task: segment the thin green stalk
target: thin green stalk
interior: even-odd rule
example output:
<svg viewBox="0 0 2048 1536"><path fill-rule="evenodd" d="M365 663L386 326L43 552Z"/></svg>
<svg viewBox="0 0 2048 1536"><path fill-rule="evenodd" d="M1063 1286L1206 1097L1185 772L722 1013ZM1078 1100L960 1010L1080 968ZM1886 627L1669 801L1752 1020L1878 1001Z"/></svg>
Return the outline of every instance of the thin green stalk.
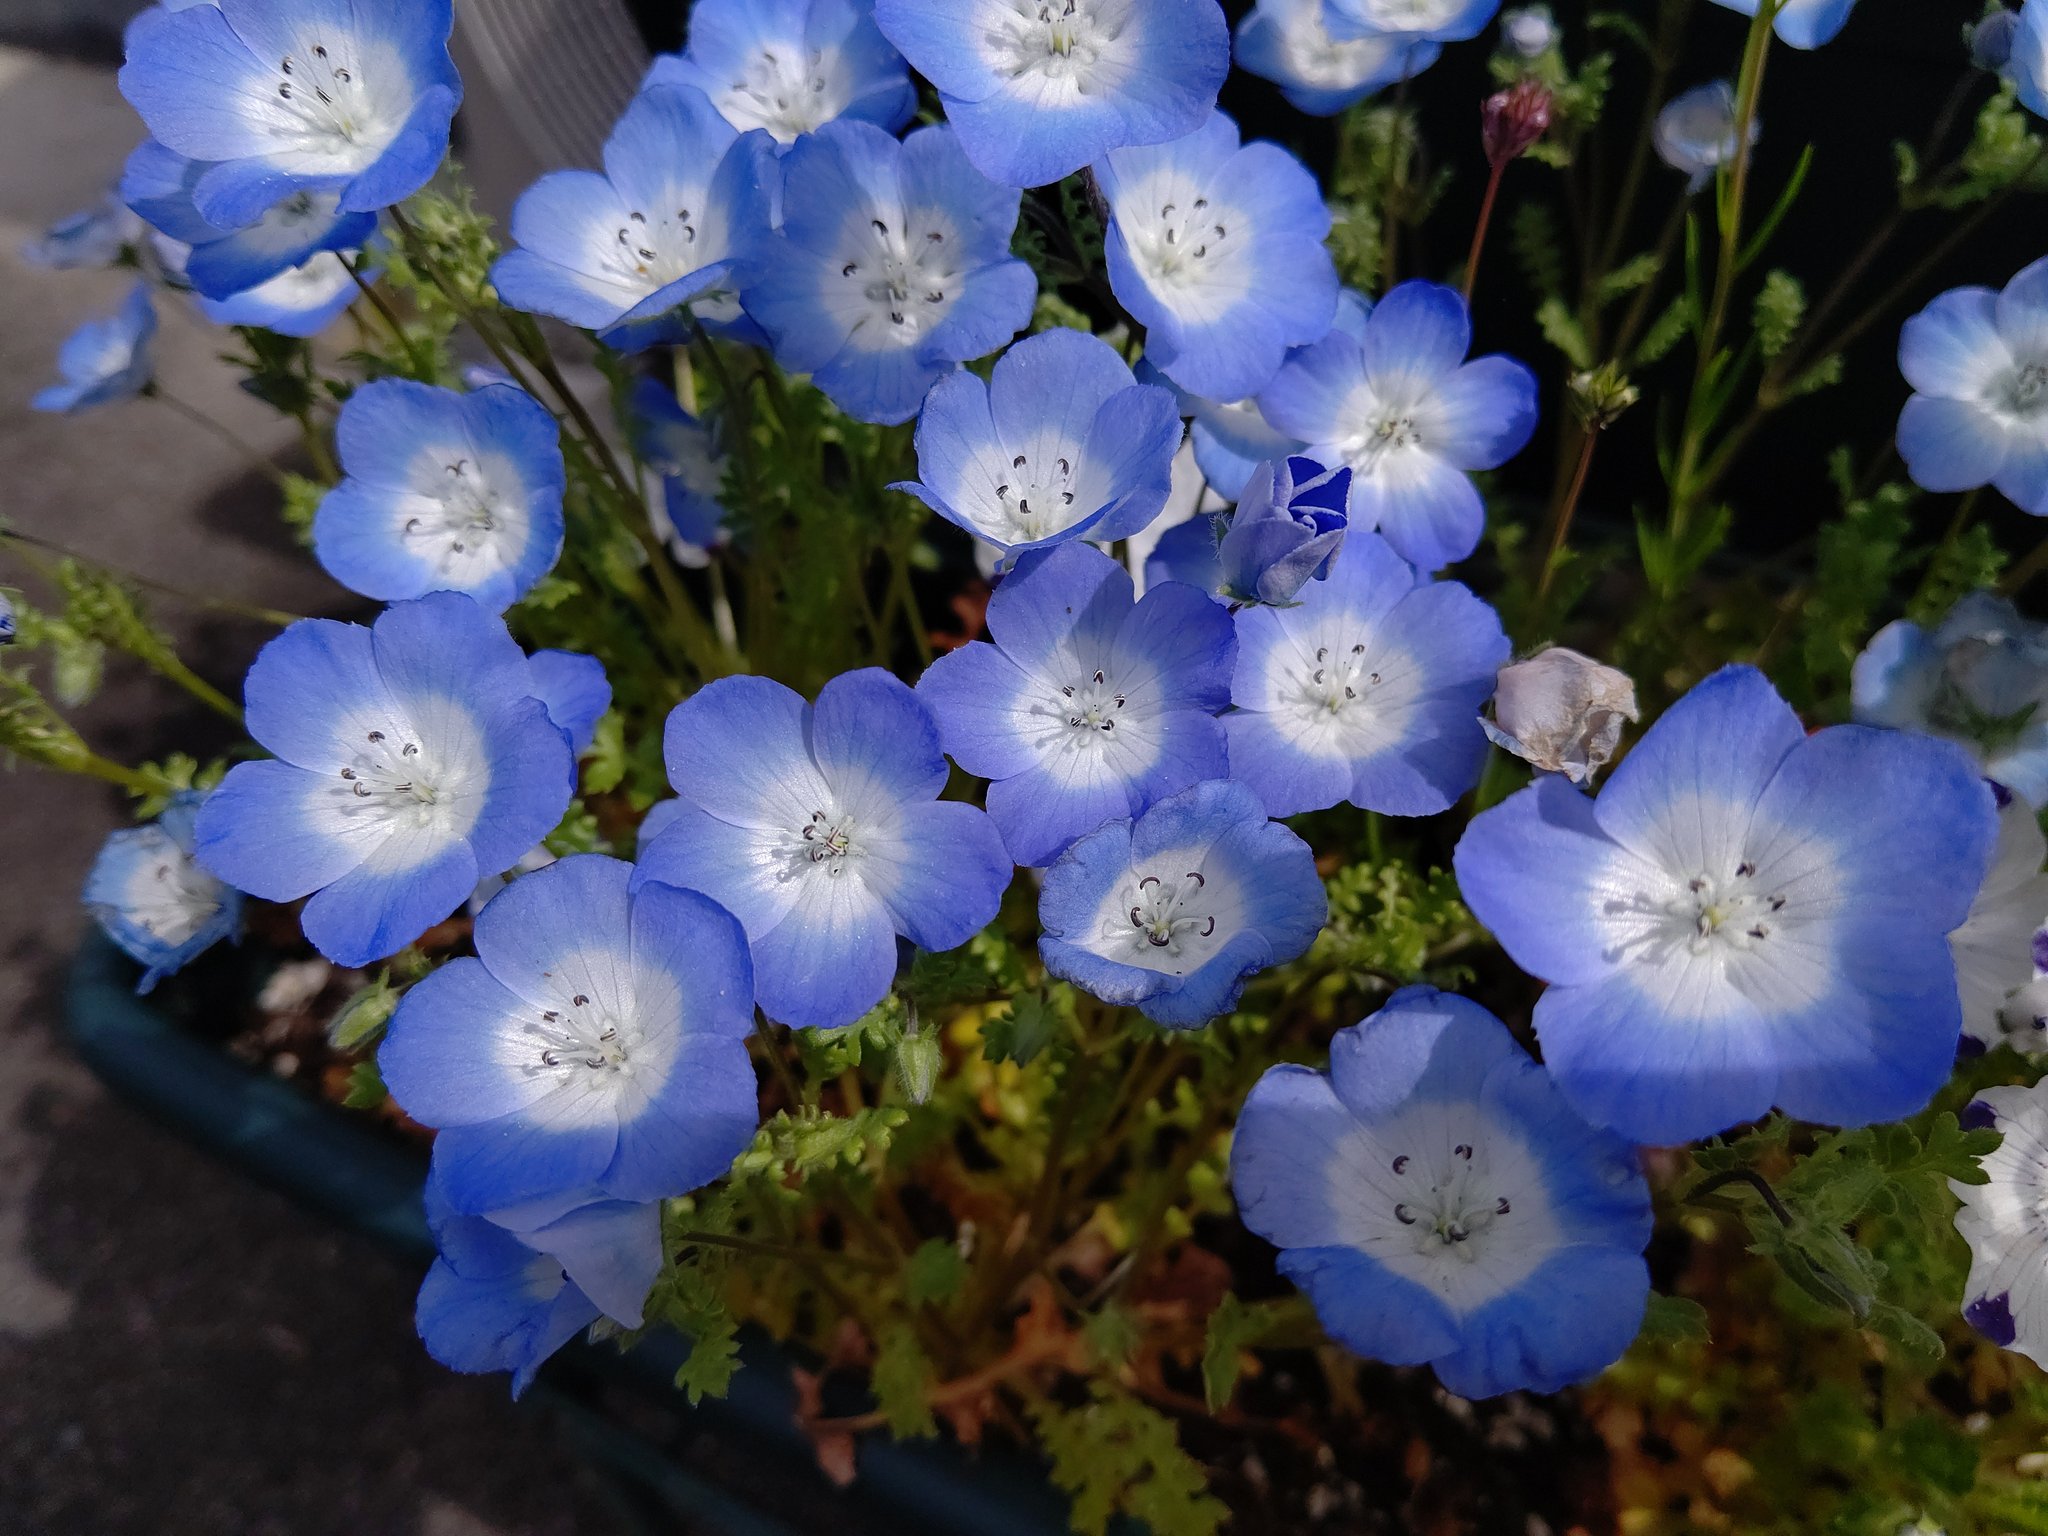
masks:
<svg viewBox="0 0 2048 1536"><path fill-rule="evenodd" d="M0 526L0 543L8 542L39 550L97 568L126 583L156 592L196 608L257 621L282 628L301 621L304 616L199 593L130 571L44 538ZM31 560L40 573L43 568ZM18 558L29 559L18 552Z"/></svg>
<svg viewBox="0 0 2048 1536"><path fill-rule="evenodd" d="M367 280L361 269L360 258L352 261L345 253L337 256L363 296L382 319L395 343L405 352L411 364L415 377L424 382L433 382L436 372L431 355L422 352L407 333L401 319L385 297Z"/></svg>
<svg viewBox="0 0 2048 1536"><path fill-rule="evenodd" d="M1547 598L1566 546L1572 521L1586 484L1599 436L1598 427L1586 426L1575 472L1566 496L1555 510L1535 593L1539 605Z"/></svg>
<svg viewBox="0 0 2048 1536"><path fill-rule="evenodd" d="M1705 449L1707 388L1720 353L1720 342L1732 301L1740 253L1743 215L1753 157L1751 130L1757 115L1774 22L1781 0L1761 0L1750 27L1738 84L1735 118L1731 130L1735 147L1734 160L1716 190L1718 245L1714 284L1700 328L1695 372L1687 407L1687 420L1673 477L1669 532L1673 545L1678 544L1698 492L1693 480Z"/></svg>
<svg viewBox="0 0 2048 1536"><path fill-rule="evenodd" d="M189 422L199 427L233 450L281 489L288 485L288 477L272 461L268 455L204 412L162 389L159 385L153 384L143 391L145 397L154 400Z"/></svg>

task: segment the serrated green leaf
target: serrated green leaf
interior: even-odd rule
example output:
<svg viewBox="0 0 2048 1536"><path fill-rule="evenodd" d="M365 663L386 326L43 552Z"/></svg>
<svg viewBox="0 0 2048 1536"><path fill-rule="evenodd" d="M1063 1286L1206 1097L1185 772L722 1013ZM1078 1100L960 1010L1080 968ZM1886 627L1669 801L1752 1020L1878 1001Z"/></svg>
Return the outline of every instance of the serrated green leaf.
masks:
<svg viewBox="0 0 2048 1536"><path fill-rule="evenodd" d="M1645 1341L1672 1343L1705 1343L1710 1341L1708 1314L1701 1304L1689 1298L1654 1292L1650 1296L1639 1335Z"/></svg>
<svg viewBox="0 0 2048 1536"><path fill-rule="evenodd" d="M904 1272L905 1299L913 1306L939 1304L952 1300L959 1292L968 1272L968 1266L956 1243L935 1238L923 1242L908 1258Z"/></svg>
<svg viewBox="0 0 2048 1536"><path fill-rule="evenodd" d="M1121 1512L1146 1524L1152 1536L1215 1536L1228 1516L1227 1507L1207 1493L1207 1472L1180 1447L1173 1421L1103 1380L1090 1384L1091 1402L1073 1410L1048 1400L1033 1408L1033 1418L1052 1464L1053 1481L1073 1498L1069 1522L1080 1536L1106 1536L1113 1516Z"/></svg>
<svg viewBox="0 0 2048 1536"><path fill-rule="evenodd" d="M871 1373L871 1383L878 1408L894 1437L901 1439L936 1435L937 1427L929 1401L934 1378L932 1365L910 1325L896 1322L882 1331Z"/></svg>
<svg viewBox="0 0 2048 1536"><path fill-rule="evenodd" d="M984 1059L992 1062L1008 1061L1027 1066L1061 1034L1063 1022L1057 1010L1046 997L1036 993L1028 993L1014 999L1008 1012L985 1021L982 1032Z"/></svg>
<svg viewBox="0 0 2048 1536"><path fill-rule="evenodd" d="M347 1109L364 1110L374 1108L383 1103L389 1095L374 1058L369 1058L355 1063L350 1071L347 1088L342 1103Z"/></svg>

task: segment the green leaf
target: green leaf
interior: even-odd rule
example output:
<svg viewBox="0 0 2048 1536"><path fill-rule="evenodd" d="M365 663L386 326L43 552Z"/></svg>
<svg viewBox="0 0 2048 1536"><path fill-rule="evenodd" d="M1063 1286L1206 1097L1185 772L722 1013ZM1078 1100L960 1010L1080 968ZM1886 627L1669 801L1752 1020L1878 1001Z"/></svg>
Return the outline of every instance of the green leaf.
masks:
<svg viewBox="0 0 2048 1536"><path fill-rule="evenodd" d="M351 1069L345 1094L342 1101L345 1108L360 1110L375 1108L389 1096L373 1057L355 1063Z"/></svg>
<svg viewBox="0 0 2048 1536"><path fill-rule="evenodd" d="M1809 143L1804 149L1784 189L1770 211L1759 223L1738 256L1737 271L1746 271L1761 256L1799 196L1812 165L1816 149Z"/></svg>
<svg viewBox="0 0 2048 1536"><path fill-rule="evenodd" d="M1655 252L1647 252L1639 255L1604 276L1600 281L1596 291L1599 302L1604 305L1653 281L1662 269L1662 260Z"/></svg>
<svg viewBox="0 0 2048 1536"><path fill-rule="evenodd" d="M1591 346L1578 319L1561 298L1553 296L1545 300L1538 309L1536 318L1545 338L1579 369L1590 369L1594 363Z"/></svg>
<svg viewBox="0 0 2048 1536"><path fill-rule="evenodd" d="M905 1300L913 1306L940 1304L951 1300L959 1293L969 1270L956 1243L934 1237L924 1242L908 1257L904 1272Z"/></svg>
<svg viewBox="0 0 2048 1536"><path fill-rule="evenodd" d="M679 1314L674 1318L689 1340L689 1349L673 1380L676 1387L685 1393L693 1407L707 1397L724 1398L740 1365L736 1319L721 1307L715 1311Z"/></svg>
<svg viewBox="0 0 2048 1536"><path fill-rule="evenodd" d="M1707 1343L1710 1339L1708 1315L1702 1304L1688 1298L1653 1292L1649 1299L1639 1336L1642 1340L1669 1343Z"/></svg>
<svg viewBox="0 0 2048 1536"><path fill-rule="evenodd" d="M1083 1325L1083 1334L1093 1360L1098 1367L1111 1372L1130 1362L1142 1340L1142 1331L1134 1314L1126 1307L1112 1301L1086 1318Z"/></svg>
<svg viewBox="0 0 2048 1536"><path fill-rule="evenodd" d="M878 1407L892 1434L898 1439L928 1437L938 1432L929 1401L934 1378L932 1365L909 1324L895 1322L883 1329L871 1373L871 1383Z"/></svg>
<svg viewBox="0 0 2048 1536"><path fill-rule="evenodd" d="M1564 293L1567 281L1563 253L1566 247L1554 212L1547 203L1531 201L1519 205L1512 216L1509 230L1511 247L1526 281L1539 298L1557 297Z"/></svg>
<svg viewBox="0 0 2048 1536"><path fill-rule="evenodd" d="M1013 999L1009 1012L986 1020L982 1028L983 1058L990 1062L1010 1061L1025 1066L1038 1057L1061 1033L1063 1024L1060 1014L1047 998L1037 993L1028 993Z"/></svg>
<svg viewBox="0 0 2048 1536"><path fill-rule="evenodd" d="M1051 1459L1053 1481L1073 1498L1069 1524L1082 1536L1106 1536L1113 1516L1120 1512L1144 1523L1152 1536L1215 1536L1229 1515L1227 1507L1207 1493L1207 1471L1180 1447L1172 1420L1100 1379L1090 1386L1091 1402L1073 1410L1047 1399L1031 1410L1043 1445Z"/></svg>
<svg viewBox="0 0 2048 1536"><path fill-rule="evenodd" d="M1754 324L1761 353L1767 359L1775 358L1784 351L1797 331L1805 315L1806 300L1803 288L1795 278L1782 270L1774 269L1765 278L1754 304Z"/></svg>

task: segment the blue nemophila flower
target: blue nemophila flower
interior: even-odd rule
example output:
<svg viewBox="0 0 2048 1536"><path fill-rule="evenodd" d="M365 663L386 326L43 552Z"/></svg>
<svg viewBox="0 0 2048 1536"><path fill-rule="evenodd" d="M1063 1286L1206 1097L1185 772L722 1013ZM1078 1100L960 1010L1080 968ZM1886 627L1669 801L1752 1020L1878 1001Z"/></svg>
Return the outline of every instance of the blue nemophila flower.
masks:
<svg viewBox="0 0 2048 1536"><path fill-rule="evenodd" d="M1333 32L1326 0L1261 0L1239 25L1236 37L1236 60L1244 70L1278 84L1289 102L1303 112L1329 117L1399 80L1414 78L1437 60L1441 45L1388 32Z"/></svg>
<svg viewBox="0 0 2048 1536"><path fill-rule="evenodd" d="M875 18L884 34L939 91L948 121L958 130L967 157L985 176L1014 188L1036 187L1060 180L1122 146L1163 144L1197 129L1214 105L1230 65L1230 32L1216 0L917 0L875 0Z"/></svg>
<svg viewBox="0 0 2048 1536"><path fill-rule="evenodd" d="M988 383L963 369L934 385L919 417L916 436L920 481L896 485L1012 560L1023 551L1081 538L1108 542L1135 534L1156 519L1171 490L1172 463L1183 436L1178 407L1170 390L1139 383L1115 350L1094 336L1057 328L1018 342L996 362Z"/></svg>
<svg viewBox="0 0 2048 1536"><path fill-rule="evenodd" d="M1979 1160L1987 1181L1977 1186L1950 1179L1950 1188L1960 1203L1954 1225L1972 1250L1962 1309L1963 1318L1990 1342L2048 1366L2048 1234L2044 1234L2040 1213L2048 1206L2048 1078L2031 1086L2001 1086L1984 1089L1964 1110L1961 1118L1967 1127L1995 1129L2003 1137L2000 1146Z"/></svg>
<svg viewBox="0 0 2048 1536"><path fill-rule="evenodd" d="M214 323L226 326L250 326L304 339L319 335L344 314L360 295L360 290L345 261L356 261L360 253L352 251L318 253L301 266L291 268L242 293L222 299L199 298L200 309Z"/></svg>
<svg viewBox="0 0 2048 1536"><path fill-rule="evenodd" d="M1461 42L1479 35L1498 12L1500 0L1327 0L1329 25L1335 35L1385 36L1416 42Z"/></svg>
<svg viewBox="0 0 2048 1536"><path fill-rule="evenodd" d="M120 189L131 207L161 233L190 246L183 272L193 288L204 298L224 301L307 264L320 252L357 251L375 235L379 221L376 212L341 212L338 192L301 189L288 194L245 228L221 229L200 214L194 195L207 166L179 155L153 140L146 140L130 155Z"/></svg>
<svg viewBox="0 0 2048 1536"><path fill-rule="evenodd" d="M1528 443L1537 419L1537 381L1523 363L1498 355L1464 361L1471 342L1470 313L1457 291L1420 280L1397 285L1372 311L1358 336L1340 329L1290 359L1258 399L1265 415L1276 427L1309 444L1307 455L1323 463L1348 465L1353 471L1350 512L1354 530L1378 530L1398 554L1425 572L1470 556L1484 531L1484 506L1469 472L1498 467Z"/></svg>
<svg viewBox="0 0 2048 1536"><path fill-rule="evenodd" d="M752 947L757 1000L766 1015L793 1026L833 1028L852 1023L886 994L895 974L899 933L921 948L938 952L960 946L995 916L1013 871L993 822L979 808L936 799L949 777L937 727L907 685L877 668L833 678L812 706L786 687L761 677L723 678L698 691L671 714L664 739L668 773L683 805L642 851L640 877L703 891L738 916Z"/></svg>
<svg viewBox="0 0 2048 1536"><path fill-rule="evenodd" d="M738 302L740 266L767 236L772 204L772 153L765 135L739 133L695 87L658 85L645 90L628 106L604 147L604 174L574 169L546 174L521 196L511 219L514 248L493 267L492 280L505 303L517 309L554 316L598 334L606 344L630 351L688 339L696 326L740 340L760 339Z"/></svg>
<svg viewBox="0 0 2048 1536"><path fill-rule="evenodd" d="M416 1326L429 1355L449 1369L474 1374L511 1371L513 1396L521 1396L544 1361L603 1314L628 1327L642 1326L644 1302L663 1264L659 1204L597 1200L570 1205L560 1201L541 1202L484 1217L459 1214L451 1205L434 1177L426 1186L427 1219L440 1253L420 1287Z"/></svg>
<svg viewBox="0 0 2048 1536"><path fill-rule="evenodd" d="M452 0L227 0L154 17L130 30L120 88L164 147L207 166L192 188L200 215L223 230L241 229L296 192L336 194L342 212L373 213L416 193L435 174L447 150L450 124L461 97L461 84L447 46L453 22Z"/></svg>
<svg viewBox="0 0 2048 1536"><path fill-rule="evenodd" d="M633 865L592 854L566 858L516 880L486 906L476 922L477 957L453 960L407 991L379 1050L378 1066L394 1099L413 1118L436 1129L435 1168L451 1205L470 1214L578 1193L637 1202L682 1195L719 1176L750 1140L758 1123L755 1081L745 1045L753 1018L753 982L745 938L733 917L702 894L636 876Z"/></svg>
<svg viewBox="0 0 2048 1536"><path fill-rule="evenodd" d="M162 977L176 972L218 941L237 933L243 897L199 865L194 856L194 819L203 795L188 793L174 798L155 822L113 833L102 847L87 878L82 900L103 930L127 954L145 967L137 992L149 992Z"/></svg>
<svg viewBox="0 0 2048 1536"><path fill-rule="evenodd" d="M1257 467L1232 514L1192 519L1165 532L1147 564L1149 580L1179 580L1199 587L1232 604L1292 605L1309 580L1326 576L1348 530L1349 469L1330 470L1308 458L1288 457Z"/></svg>
<svg viewBox="0 0 2048 1536"><path fill-rule="evenodd" d="M1165 145L1113 150L1093 170L1111 214L1105 252L1112 289L1132 317L1147 328L1147 354L1160 371L1189 393L1229 401L1255 394L1272 380L1291 348L1318 341L1331 329L1340 285L1324 243L1332 223L1313 176L1287 152L1270 143L1241 144L1236 123L1218 111L1190 134Z"/></svg>
<svg viewBox="0 0 2048 1536"><path fill-rule="evenodd" d="M1224 732L1214 716L1227 705L1236 644L1228 614L1195 588L1168 581L1134 602L1132 578L1120 563L1087 544L1073 544L1027 558L998 588L988 607L988 624L995 643L972 642L933 663L916 687L938 724L943 747L963 769L991 780L987 809L1019 865L1047 866L1080 835L1110 821L1137 816L1165 796L1226 774Z"/></svg>
<svg viewBox="0 0 2048 1536"><path fill-rule="evenodd" d="M969 165L952 128L925 127L899 142L871 124L841 119L798 141L784 159L784 222L750 270L743 296L747 310L773 338L776 360L789 371L805 373L844 410L864 421L895 424L914 416L930 387L958 364L994 352L1030 323L1037 287L1030 267L1010 254L1021 199L1018 191L996 185Z"/></svg>
<svg viewBox="0 0 2048 1536"><path fill-rule="evenodd" d="M1754 668L1729 666L1692 690L1651 727L1594 800L1551 775L1473 820L1454 856L1463 897L1521 967L1551 984L1534 1011L1547 1065L1579 1112L1644 1144L1670 1144L1718 1133L1778 1106L1793 1117L1843 1125L1897 1119L1919 1110L1948 1076L1962 1024L1948 934L1964 921L1989 865L1996 825L1992 797L1963 752L1929 737L1843 725L1807 737L1796 715Z"/></svg>
<svg viewBox="0 0 2048 1536"><path fill-rule="evenodd" d="M58 270L98 269L114 266L141 236L141 223L120 197L110 192L90 207L59 220L37 238L22 246L21 256L29 265Z"/></svg>
<svg viewBox="0 0 2048 1536"><path fill-rule="evenodd" d="M138 281L121 307L112 314L84 323L62 344L57 361L61 382L41 390L31 401L32 409L55 413L77 413L138 395L152 386L154 376L153 343L158 321L147 281Z"/></svg>
<svg viewBox="0 0 2048 1536"><path fill-rule="evenodd" d="M1975 67L2003 78L2010 78L2013 72L2011 66L2020 31L2021 16L2019 12L2002 9L1995 9L1988 12L1968 30L1971 62Z"/></svg>
<svg viewBox="0 0 2048 1536"><path fill-rule="evenodd" d="M1195 1028L1233 1009L1250 975L1304 954L1327 918L1327 900L1308 845L1285 826L1269 821L1257 798L1243 783L1211 779L1160 801L1134 821L1112 821L1074 843L1046 872L1040 900L1040 953L1049 972L1110 1003L1137 1006L1146 1017L1168 1028Z"/></svg>
<svg viewBox="0 0 2048 1536"><path fill-rule="evenodd" d="M1740 145L1736 125L1737 100L1732 82L1721 80L1695 87L1670 100L1659 113L1653 129L1653 144L1660 158L1668 165L1687 174L1690 191L1699 191L1720 167L1733 161ZM1752 146L1759 140L1762 124L1752 117L1748 134Z"/></svg>
<svg viewBox="0 0 2048 1536"><path fill-rule="evenodd" d="M905 63L874 26L872 0L701 0L690 9L687 45L682 54L657 57L646 83L690 85L703 91L729 122L741 131L764 130L783 146L835 119L846 116L868 121L892 133L902 128L915 111L916 97Z"/></svg>
<svg viewBox="0 0 2048 1536"><path fill-rule="evenodd" d="M1240 650L1231 694L1237 709L1226 718L1232 775L1255 790L1271 815L1285 816L1346 802L1384 814L1418 816L1444 811L1476 783L1487 747L1478 716L1511 649L1495 611L1459 583L1424 580L1378 536L1353 531L1326 579L1304 587L1295 606L1243 608L1235 617Z"/></svg>
<svg viewBox="0 0 2048 1536"><path fill-rule="evenodd" d="M1929 733L1958 742L1973 753L1986 776L2037 808L2048 803L2048 627L2023 618L2008 600L1986 590L1965 595L1932 632L1903 619L1881 629L1858 658L1851 677L1855 718L1861 723Z"/></svg>
<svg viewBox="0 0 2048 1536"><path fill-rule="evenodd" d="M17 639L18 627L16 610L12 600L5 591L0 591L0 645L11 644Z"/></svg>
<svg viewBox="0 0 2048 1536"><path fill-rule="evenodd" d="M715 424L685 412L672 390L650 377L638 379L628 401L629 427L639 460L660 480L660 492L649 504L657 531L682 565L703 566L708 550L727 541L726 512L722 499L729 457Z"/></svg>
<svg viewBox="0 0 2048 1536"><path fill-rule="evenodd" d="M202 864L243 891L278 903L308 897L301 923L309 942L338 965L361 966L395 952L461 905L481 874L508 868L558 823L571 798L573 760L565 737L536 697L529 663L500 620L460 593L438 593L387 608L370 628L324 620L301 620L263 648L245 684L248 731L275 759L236 765L199 813L198 850Z"/></svg>
<svg viewBox="0 0 2048 1536"><path fill-rule="evenodd" d="M1963 491L1989 484L2030 515L2048 515L2048 257L2023 268L1999 293L1982 286L1946 291L1904 325L1898 350L1901 370L1915 391L1898 420L1898 449L1914 482L1931 491Z"/></svg>
<svg viewBox="0 0 2048 1536"><path fill-rule="evenodd" d="M1640 1327L1650 1287L1643 1251L1654 1225L1648 1189L1634 1150L1619 1137L1588 1125L1495 1016L1462 998L1417 985L1395 993L1378 1013L1333 1037L1327 1073L1289 1064L1270 1068L1247 1098L1232 1145L1231 1180L1245 1226L1282 1248L1278 1269L1307 1292L1329 1335L1358 1355L1399 1365L1430 1364L1447 1390L1470 1399L1521 1390L1552 1392L1594 1376L1625 1353Z"/></svg>
<svg viewBox="0 0 2048 1536"><path fill-rule="evenodd" d="M344 404L337 426L337 447L346 478L321 501L313 528L314 551L327 572L349 589L389 602L437 591L464 592L493 613L505 610L553 568L563 548L565 469L557 422L549 411L521 389L497 385L465 394L407 380L383 379L364 385Z"/></svg>
<svg viewBox="0 0 2048 1536"><path fill-rule="evenodd" d="M1269 462L1299 455L1306 445L1274 427L1263 415L1256 396L1224 403L1192 394L1176 385L1147 360L1141 359L1136 373L1141 382L1159 382L1175 389L1182 415L1191 419L1190 434L1196 464L1212 489L1223 499L1234 502L1241 495L1255 470ZM1361 337L1373 304L1361 294L1349 288L1340 290L1333 328Z"/></svg>
<svg viewBox="0 0 2048 1536"><path fill-rule="evenodd" d="M1783 0L1773 25L1776 36L1789 46L1800 49L1818 48L1832 40L1845 26L1856 0ZM1714 0L1714 3L1748 16L1754 16L1758 9L1758 0Z"/></svg>

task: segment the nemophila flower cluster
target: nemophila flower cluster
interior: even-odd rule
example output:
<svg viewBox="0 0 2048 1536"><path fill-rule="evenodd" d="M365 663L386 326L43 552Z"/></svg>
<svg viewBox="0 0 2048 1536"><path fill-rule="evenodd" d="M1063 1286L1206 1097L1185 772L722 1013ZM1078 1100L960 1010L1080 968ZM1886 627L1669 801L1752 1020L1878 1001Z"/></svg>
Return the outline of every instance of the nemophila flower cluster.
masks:
<svg viewBox="0 0 2048 1536"><path fill-rule="evenodd" d="M1758 155L1766 60L1867 24L1847 0L1736 0L1652 23L1480 0L1256 0L1232 32L1218 0L699 0L588 166L542 175L497 236L461 195L431 189L460 99L447 0L229 0L150 8L131 29L122 84L145 126L117 192L36 242L43 269L134 268L126 303L66 342L37 408L67 414L165 394L150 349L163 306L231 324L248 387L301 433L292 474L265 462L332 592L304 618L144 579L274 626L234 696L182 660L128 581L40 535L0 534L56 601L1 599L0 745L133 791L145 815L99 852L84 903L149 987L198 994L226 959L168 981L227 937L250 965L281 935L348 996L327 1037L350 1104L387 1100L433 1141L418 1331L434 1359L526 1386L572 1339L672 1326L688 1336L684 1388L723 1391L749 1322L871 1378L878 1423L975 1439L995 1416L1036 1427L1091 1536L1121 1509L1163 1536L1212 1536L1222 1517L1163 1409L1324 1444L1348 1480L1262 1523L1308 1530L1366 1485L1358 1450L1474 1435L1489 1465L1527 1425L1384 1374L1422 1366L1455 1399L1580 1389L1571 1444L1731 1445L1747 1428L1670 1423L1775 1352L1805 1373L1778 1394L1853 1417L1686 1483L1731 1500L1793 1443L1865 1446L1799 1487L1887 1477L1978 1382L2027 1397L1980 1353L1938 1396L1903 1362L1992 1345L2048 1360L2041 1064L2048 1056L2048 630L2024 612L2048 552L2009 566L1995 534L2048 509L2048 280L2039 261L1996 290L1970 240L1888 272L1891 229L1925 207L1990 210L2037 183L2045 0L1974 29L1968 145L1909 165L1900 212L1823 298L1766 249L1801 217L1802 176ZM1811 538L1750 516L1737 465L1774 412L1800 409L1879 321L1902 326L1877 435L1832 463L1841 510ZM216 761L115 762L67 718L112 655L148 665L249 738ZM1493 79L1454 152L1412 102L1480 46ZM1595 1528L1616 1511L1506 1510L1492 1491L1473 1528ZM1229 1404L1256 1351L1307 1347L1239 1418ZM1433 1428L1353 1422L1359 1405L1427 1403ZM1703 1527L1776 1530L1783 1510L1717 1506ZM1772 464L1786 506L1827 499L1798 466ZM1861 315L1846 293L1870 269L1904 285ZM1884 1518L1953 1507L1886 1485ZM1986 1468L1997 1431L1952 1429ZM1953 1217L1974 1259L1932 1243Z"/></svg>

